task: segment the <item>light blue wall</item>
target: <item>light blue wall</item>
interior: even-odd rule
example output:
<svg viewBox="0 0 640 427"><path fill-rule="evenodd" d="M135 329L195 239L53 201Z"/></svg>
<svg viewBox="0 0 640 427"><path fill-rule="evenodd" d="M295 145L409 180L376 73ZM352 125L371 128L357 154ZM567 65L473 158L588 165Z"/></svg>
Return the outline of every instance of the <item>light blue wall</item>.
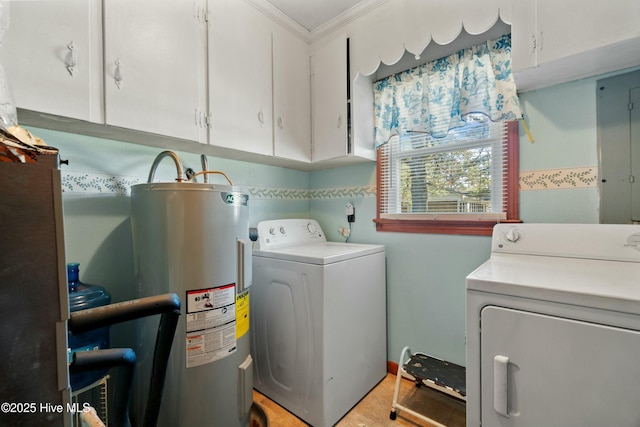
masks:
<svg viewBox="0 0 640 427"><path fill-rule="evenodd" d="M557 173L574 168L591 167L597 170L598 163L596 121L596 77L525 93L520 96L524 115L534 141L530 143L521 126L520 139L520 171L543 170ZM522 191L520 195L520 216L525 222L598 223L598 191L594 181L593 186L570 189L548 189L536 191Z"/></svg>
<svg viewBox="0 0 640 427"><path fill-rule="evenodd" d="M210 168L222 170L250 193L250 226L261 220L283 217L312 217L318 219L330 240L342 240L336 228L346 226L345 205L348 200L356 207L356 221L353 225L350 242L385 244L387 257L387 278L388 360L397 360L404 345L465 365L465 276L490 256L490 237L376 232L372 220L375 216L375 164L369 163L309 173L283 168L210 157ZM129 209L128 185L146 181L152 161L161 149L35 128L31 128L34 134L60 149L61 158L70 160L69 166L63 166L64 218L67 260L81 262L81 280L103 285L111 291L115 302L132 298L133 269ZM553 176L571 173L576 168L589 168L592 174L597 172L595 101L595 79L588 79L521 94L521 99L526 119L535 142L529 142L522 128L520 132L520 173L536 176L534 187L522 189L520 196L520 217L527 222L598 222L598 193L593 180L555 188ZM171 162L167 160L158 168L156 177L163 180L173 180L175 172ZM178 152L185 163L199 171L199 154Z"/></svg>

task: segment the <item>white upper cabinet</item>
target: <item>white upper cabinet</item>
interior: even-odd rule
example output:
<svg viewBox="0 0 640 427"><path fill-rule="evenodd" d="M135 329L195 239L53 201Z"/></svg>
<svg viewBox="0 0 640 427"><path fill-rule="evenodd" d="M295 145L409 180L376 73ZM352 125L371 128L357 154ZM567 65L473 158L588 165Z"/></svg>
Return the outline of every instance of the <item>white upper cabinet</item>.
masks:
<svg viewBox="0 0 640 427"><path fill-rule="evenodd" d="M512 2L512 10L513 24L511 25L512 47L511 55L512 59L512 70L515 71L523 70L537 66L537 42L536 37L537 33L536 22L536 0L520 0Z"/></svg>
<svg viewBox="0 0 640 427"><path fill-rule="evenodd" d="M312 159L314 163L334 160L345 163L375 160L376 156L374 147L373 98L372 80L371 76L354 75L350 73L348 60L349 54L347 37L342 35L319 47L312 56Z"/></svg>
<svg viewBox="0 0 640 427"><path fill-rule="evenodd" d="M634 0L594 1L586 2L582 0L537 0L537 18L539 33L539 44L538 61L542 63L611 45L640 36L638 31L640 23L640 1Z"/></svg>
<svg viewBox="0 0 640 427"><path fill-rule="evenodd" d="M53 1L22 1L4 2L2 13L9 13L9 30L5 33L0 54L7 78L12 89L16 107L93 122L102 122L101 70L101 3L97 0L78 1L74 0Z"/></svg>
<svg viewBox="0 0 640 427"><path fill-rule="evenodd" d="M272 89L272 45L271 22L266 16L244 1L209 0L209 108L211 123L209 144L264 155L273 155L273 142L272 126L273 122Z"/></svg>
<svg viewBox="0 0 640 427"><path fill-rule="evenodd" d="M513 66L517 85L520 90L529 90L640 65L640 34L637 29L640 18L640 1L636 0L594 1L586 2L579 0L520 0L512 2Z"/></svg>
<svg viewBox="0 0 640 427"><path fill-rule="evenodd" d="M305 162L309 162L311 158L311 102L309 45L304 41L279 25L274 24L273 37L273 59L274 149L274 156Z"/></svg>
<svg viewBox="0 0 640 427"><path fill-rule="evenodd" d="M347 104L348 100L347 91L348 72L347 67L347 38L343 35L337 37L315 51L312 57L312 161L316 162L348 156L348 127Z"/></svg>
<svg viewBox="0 0 640 427"><path fill-rule="evenodd" d="M106 123L115 126L201 142L206 141L206 127L203 123L206 107L206 27L204 23L205 0L187 3L183 1L165 0L109 0L104 2L104 56Z"/></svg>
<svg viewBox="0 0 640 427"><path fill-rule="evenodd" d="M209 0L209 79L210 145L302 162L310 162L310 98L309 47L307 43L268 17L246 1Z"/></svg>

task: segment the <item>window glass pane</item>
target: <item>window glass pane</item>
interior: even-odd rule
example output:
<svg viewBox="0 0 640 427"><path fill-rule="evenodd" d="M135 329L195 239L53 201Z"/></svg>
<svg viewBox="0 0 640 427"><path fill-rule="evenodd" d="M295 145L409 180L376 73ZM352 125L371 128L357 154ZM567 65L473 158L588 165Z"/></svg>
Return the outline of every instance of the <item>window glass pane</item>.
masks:
<svg viewBox="0 0 640 427"><path fill-rule="evenodd" d="M386 155L380 171L385 190L381 213L398 215L407 214L442 214L497 213L502 212L505 205L503 198L504 173L503 168L504 153L507 148L507 125L501 122L492 122L482 115L469 115L465 126L453 129L443 138L436 138L426 134L414 134L402 137L394 136L385 147L381 148Z"/></svg>
<svg viewBox="0 0 640 427"><path fill-rule="evenodd" d="M459 213L478 212L492 212L491 202L492 198L492 149L490 145L483 147L455 150L413 157L405 157L400 159L401 167L401 213L420 213L443 212Z"/></svg>

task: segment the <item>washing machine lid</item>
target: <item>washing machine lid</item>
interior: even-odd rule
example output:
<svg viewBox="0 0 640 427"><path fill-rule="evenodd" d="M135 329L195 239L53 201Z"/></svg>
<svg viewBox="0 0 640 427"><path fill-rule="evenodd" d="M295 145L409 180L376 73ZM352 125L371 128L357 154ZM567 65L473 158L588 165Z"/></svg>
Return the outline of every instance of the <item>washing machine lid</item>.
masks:
<svg viewBox="0 0 640 427"><path fill-rule="evenodd" d="M253 251L253 256L283 260L308 264L325 265L374 254L379 253L384 253L384 245L378 245L349 243L333 242L323 242L311 244L301 245L262 250L258 249Z"/></svg>
<svg viewBox="0 0 640 427"><path fill-rule="evenodd" d="M640 314L640 258L638 233L640 226L618 226L591 224L570 225L548 224L520 224L516 226L507 225L495 227L493 235L492 252L490 259L466 277L467 290L474 292L484 292L629 313Z"/></svg>

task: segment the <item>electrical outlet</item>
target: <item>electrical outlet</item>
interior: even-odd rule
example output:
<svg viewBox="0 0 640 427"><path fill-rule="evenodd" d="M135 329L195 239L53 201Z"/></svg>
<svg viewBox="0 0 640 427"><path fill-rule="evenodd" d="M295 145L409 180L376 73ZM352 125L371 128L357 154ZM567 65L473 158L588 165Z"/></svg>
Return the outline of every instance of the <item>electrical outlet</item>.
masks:
<svg viewBox="0 0 640 427"><path fill-rule="evenodd" d="M345 209L346 213L347 216L355 214L354 213L354 206L351 204L353 203L348 202Z"/></svg>
<svg viewBox="0 0 640 427"><path fill-rule="evenodd" d="M350 223L356 222L355 221L355 208L352 203L351 204L350 202L346 204L346 209L345 209L347 217L347 221Z"/></svg>

